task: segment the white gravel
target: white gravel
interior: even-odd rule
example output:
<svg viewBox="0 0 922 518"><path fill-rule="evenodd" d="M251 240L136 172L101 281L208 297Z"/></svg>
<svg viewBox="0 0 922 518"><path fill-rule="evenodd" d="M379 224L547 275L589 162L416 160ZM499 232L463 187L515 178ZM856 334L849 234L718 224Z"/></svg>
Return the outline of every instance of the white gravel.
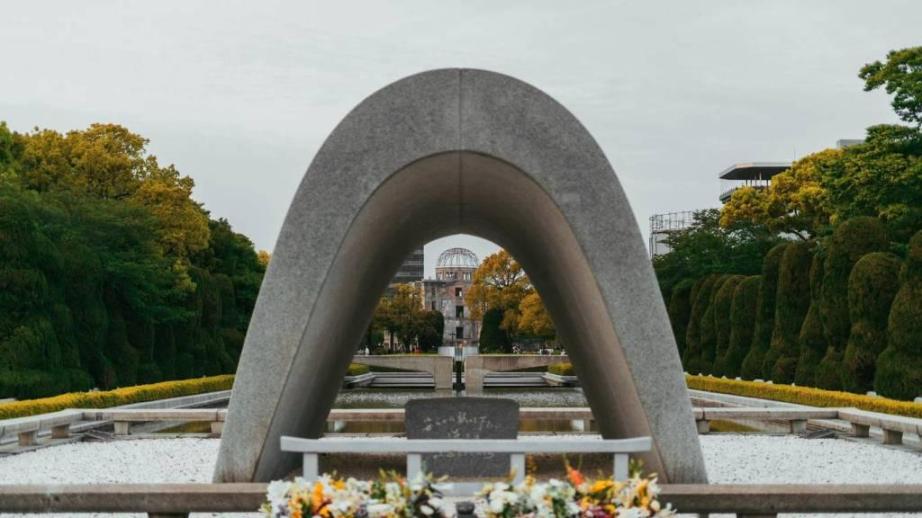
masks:
<svg viewBox="0 0 922 518"><path fill-rule="evenodd" d="M922 453L841 439L819 439L809 440L791 436L713 434L700 437L711 483L922 483ZM210 482L218 447L218 439L183 439L130 440L104 443L76 443L0 458L0 484L107 483Z"/></svg>

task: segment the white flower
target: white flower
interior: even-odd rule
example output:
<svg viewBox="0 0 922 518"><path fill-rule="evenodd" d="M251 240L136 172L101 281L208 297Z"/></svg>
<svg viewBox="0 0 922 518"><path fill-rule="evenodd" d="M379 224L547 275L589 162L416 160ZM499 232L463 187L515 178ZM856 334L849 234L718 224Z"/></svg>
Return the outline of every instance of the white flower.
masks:
<svg viewBox="0 0 922 518"><path fill-rule="evenodd" d="M366 509L370 518L374 518L386 516L393 511L393 507L390 505L382 503L377 503L375 504L371 504L366 507Z"/></svg>
<svg viewBox="0 0 922 518"><path fill-rule="evenodd" d="M420 511L424 514L428 516L433 514L434 510L429 506L424 504L420 506Z"/></svg>
<svg viewBox="0 0 922 518"><path fill-rule="evenodd" d="M288 493L291 486L290 482L280 481L274 481L268 484L267 489L267 499L274 510L280 505L286 504L288 497Z"/></svg>

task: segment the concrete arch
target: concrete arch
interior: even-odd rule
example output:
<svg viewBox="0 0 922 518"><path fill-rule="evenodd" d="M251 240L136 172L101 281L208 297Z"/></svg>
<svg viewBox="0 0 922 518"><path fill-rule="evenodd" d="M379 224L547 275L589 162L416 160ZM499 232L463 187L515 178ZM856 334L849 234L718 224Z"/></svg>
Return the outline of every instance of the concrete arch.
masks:
<svg viewBox="0 0 922 518"><path fill-rule="evenodd" d="M278 438L282 435L319 436L352 354L366 326L376 301L405 255L415 246L441 236L460 232L480 235L505 247L522 262L544 299L578 373L603 435L610 437L651 435L656 449L645 458L646 466L669 482L702 482L706 474L680 363L666 315L639 230L616 176L598 145L571 113L543 92L514 78L491 72L466 69L442 69L422 73L395 82L365 99L338 125L316 155L297 190L283 226L252 317L235 382L214 478L220 481L266 480L289 472L300 459L280 454Z"/></svg>

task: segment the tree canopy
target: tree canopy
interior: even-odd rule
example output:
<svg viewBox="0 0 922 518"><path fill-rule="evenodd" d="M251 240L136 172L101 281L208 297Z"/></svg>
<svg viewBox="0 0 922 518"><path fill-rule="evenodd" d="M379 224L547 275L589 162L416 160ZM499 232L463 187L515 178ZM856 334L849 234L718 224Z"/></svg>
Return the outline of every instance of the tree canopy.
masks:
<svg viewBox="0 0 922 518"><path fill-rule="evenodd" d="M193 181L146 152L147 140L119 125L99 124L64 134L48 129L17 134L0 122L0 386L0 397L33 397L97 386L102 388L233 371L264 271L250 240L234 231L226 220L213 220L192 197Z"/></svg>
<svg viewBox="0 0 922 518"><path fill-rule="evenodd" d="M471 310L472 318L481 318L489 311L502 312L502 319L499 326L507 335L548 339L553 339L556 334L552 321L537 291L521 266L507 251L502 250L485 258L472 277L472 284L465 296L465 302Z"/></svg>
<svg viewBox="0 0 922 518"><path fill-rule="evenodd" d="M728 273L750 275L760 273L762 259L769 249L779 242L779 238L762 225L742 220L727 226L720 225L720 212L717 208L695 211L693 221L687 228L670 233L665 242L671 249L669 253L654 257L653 262L662 293L668 298L676 285L686 279L697 279L711 273Z"/></svg>

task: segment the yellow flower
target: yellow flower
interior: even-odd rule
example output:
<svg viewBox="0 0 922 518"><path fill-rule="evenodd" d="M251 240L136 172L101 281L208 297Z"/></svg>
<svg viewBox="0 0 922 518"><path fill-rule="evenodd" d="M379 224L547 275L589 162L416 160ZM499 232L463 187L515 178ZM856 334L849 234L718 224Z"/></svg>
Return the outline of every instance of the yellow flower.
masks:
<svg viewBox="0 0 922 518"><path fill-rule="evenodd" d="M613 486L613 481L606 479L599 479L594 482L591 487L590 490L591 493L596 493L604 491Z"/></svg>

